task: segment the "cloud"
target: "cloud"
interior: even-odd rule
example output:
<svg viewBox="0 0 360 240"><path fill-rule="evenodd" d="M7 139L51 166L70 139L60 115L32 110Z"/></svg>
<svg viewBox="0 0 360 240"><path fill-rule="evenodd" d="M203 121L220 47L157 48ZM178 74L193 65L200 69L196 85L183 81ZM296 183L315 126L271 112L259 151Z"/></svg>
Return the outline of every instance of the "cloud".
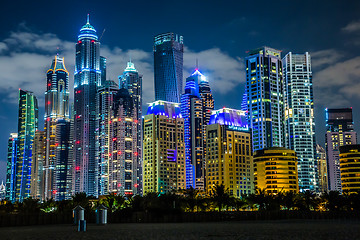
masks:
<svg viewBox="0 0 360 240"><path fill-rule="evenodd" d="M342 31L347 32L345 33L350 33L359 32L360 30L360 20L356 21L354 21L348 24L344 27L343 26Z"/></svg>
<svg viewBox="0 0 360 240"><path fill-rule="evenodd" d="M331 64L333 64L340 60L344 56L343 53L340 52L334 49L325 49L327 50L322 50L314 52L311 53L312 63L312 67L314 68L318 68L325 67Z"/></svg>
<svg viewBox="0 0 360 240"><path fill-rule="evenodd" d="M17 31L10 33L9 37L0 41L0 66L1 78L0 93L6 95L2 101L17 103L18 89L20 88L31 91L37 96L40 108L44 105L44 97L46 73L55 55L59 52L61 57L65 57L65 64L70 74L70 92L72 98L73 90L73 79L75 51L75 42L60 39L56 34L50 33L40 33L32 31L23 24ZM190 75L195 66L196 57L199 60L200 68L208 78L213 91L217 91L221 94L225 94L230 91L235 87L245 81L244 64L240 58L232 58L226 53L217 48L208 49L198 52L186 48L184 55L184 78ZM135 65L139 73L143 75L143 103L145 104L154 100L154 96L153 61L152 52L147 52L141 49L131 49L125 50L118 47L110 47L102 44L101 49L101 55L107 57L107 79L115 80L117 82L118 76L122 74L130 57Z"/></svg>
<svg viewBox="0 0 360 240"><path fill-rule="evenodd" d="M193 51L185 47L184 60L184 78L187 78L194 70L196 62L196 59L198 59L200 71L206 76L213 91L217 91L221 94L225 94L231 91L232 89L240 84L245 82L245 69L243 60L239 58L233 58L218 48L214 48L198 52Z"/></svg>
<svg viewBox="0 0 360 240"><path fill-rule="evenodd" d="M328 107L347 107L352 103L357 102L360 98L360 81L359 83L360 75L360 57L355 57L353 58L338 62L334 64L324 68L319 71L314 73L313 81L314 85L315 91L314 95L316 99L316 102Z"/></svg>

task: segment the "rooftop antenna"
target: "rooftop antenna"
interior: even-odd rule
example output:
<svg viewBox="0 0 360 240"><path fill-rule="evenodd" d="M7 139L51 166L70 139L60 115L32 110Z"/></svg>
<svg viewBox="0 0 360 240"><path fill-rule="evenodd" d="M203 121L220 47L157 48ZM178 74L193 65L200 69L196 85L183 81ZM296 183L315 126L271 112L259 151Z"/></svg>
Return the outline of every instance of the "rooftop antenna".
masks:
<svg viewBox="0 0 360 240"><path fill-rule="evenodd" d="M196 70L198 70L198 58L196 58Z"/></svg>
<svg viewBox="0 0 360 240"><path fill-rule="evenodd" d="M89 14L87 14L87 24L91 24L89 22Z"/></svg>
<svg viewBox="0 0 360 240"><path fill-rule="evenodd" d="M99 40L100 42L104 34L106 29L104 27L104 29L100 38Z"/></svg>
<svg viewBox="0 0 360 240"><path fill-rule="evenodd" d="M129 56L130 64L132 61L131 56L131 52L129 52Z"/></svg>
<svg viewBox="0 0 360 240"><path fill-rule="evenodd" d="M56 56L58 57L59 55L59 47L58 45L57 50Z"/></svg>

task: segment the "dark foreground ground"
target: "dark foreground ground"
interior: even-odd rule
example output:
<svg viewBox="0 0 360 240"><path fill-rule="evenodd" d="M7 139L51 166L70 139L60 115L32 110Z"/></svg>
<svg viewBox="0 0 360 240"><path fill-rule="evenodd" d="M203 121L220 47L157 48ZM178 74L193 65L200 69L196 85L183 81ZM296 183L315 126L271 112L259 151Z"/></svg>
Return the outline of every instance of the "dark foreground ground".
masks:
<svg viewBox="0 0 360 240"><path fill-rule="evenodd" d="M74 239L130 239L143 239L150 240L157 239L161 240L174 239L194 240L197 239L232 239L251 240L255 239L268 240L272 239L277 240L289 239L293 240L304 239L309 240L313 239L320 240L337 239L335 240L347 239L351 240L360 239L360 221L334 220L328 220L324 221L314 220L279 220L277 221L228 222L208 223L149 223L109 224L105 226L100 226L88 224L86 232L77 232L75 226L67 225L51 225L37 226L15 227L0 228L0 239L4 240L7 239L48 239L52 240L63 239L69 240Z"/></svg>

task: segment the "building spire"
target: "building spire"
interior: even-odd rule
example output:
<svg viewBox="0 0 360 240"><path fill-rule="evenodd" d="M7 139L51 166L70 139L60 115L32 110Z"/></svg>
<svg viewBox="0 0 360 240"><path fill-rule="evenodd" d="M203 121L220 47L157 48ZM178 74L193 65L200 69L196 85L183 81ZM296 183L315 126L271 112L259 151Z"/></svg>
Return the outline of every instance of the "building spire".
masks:
<svg viewBox="0 0 360 240"><path fill-rule="evenodd" d="M198 58L196 58L196 70L198 70Z"/></svg>
<svg viewBox="0 0 360 240"><path fill-rule="evenodd" d="M87 24L91 24L89 22L89 14L87 14Z"/></svg>

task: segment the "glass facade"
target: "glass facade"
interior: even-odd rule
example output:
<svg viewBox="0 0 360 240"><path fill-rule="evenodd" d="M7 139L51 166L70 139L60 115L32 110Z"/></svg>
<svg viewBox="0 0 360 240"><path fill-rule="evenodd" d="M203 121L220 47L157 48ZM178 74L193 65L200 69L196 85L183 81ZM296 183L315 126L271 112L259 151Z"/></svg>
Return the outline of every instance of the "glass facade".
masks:
<svg viewBox="0 0 360 240"><path fill-rule="evenodd" d="M181 97L181 113L184 120L185 151L186 171L186 188L191 188L204 190L205 183L204 178L205 169L204 162L203 139L203 107L202 100L199 93L199 87L198 83L202 75L197 69L191 76L186 79L185 90Z"/></svg>
<svg viewBox="0 0 360 240"><path fill-rule="evenodd" d="M315 125L314 116L313 93L311 59L309 53L299 54L294 54L290 52L283 57L284 81L285 122L285 145L286 147L295 151L297 155L298 161L297 165L298 172L299 188L301 192L309 190L318 192L319 190L317 160L316 162L315 150Z"/></svg>
<svg viewBox="0 0 360 240"><path fill-rule="evenodd" d="M74 179L73 180L73 193L84 192L88 195L98 196L97 171L98 164L96 161L96 141L95 137L96 125L96 107L97 87L101 85L100 54L100 43L97 36L95 28L90 24L88 19L87 23L82 27L78 36L78 41L76 45L76 52L74 82L74 150L73 148L75 162L73 168Z"/></svg>
<svg viewBox="0 0 360 240"><path fill-rule="evenodd" d="M326 126L327 130L325 138L325 142L327 157L328 179L328 191L342 191L340 169L339 150L340 146L355 144L357 143L357 134L354 130L353 124L352 109L350 108L345 108L341 109L326 109Z"/></svg>
<svg viewBox="0 0 360 240"><path fill-rule="evenodd" d="M38 107L37 98L30 92L19 89L19 106L18 129L18 136L19 148L17 161L16 166L16 177L15 196L15 200L21 202L26 198L30 196L31 180L31 172L33 156L33 144L36 131L38 127Z"/></svg>
<svg viewBox="0 0 360 240"><path fill-rule="evenodd" d="M7 162L6 177L6 181L5 185L6 191L5 198L10 201L14 202L15 200L16 181L16 177L17 167L16 166L19 153L18 154L19 149L18 134L16 133L11 133L8 142Z"/></svg>
<svg viewBox="0 0 360 240"><path fill-rule="evenodd" d="M281 58L281 51L267 47L263 47L249 52L249 56L246 59L246 87L249 123L252 130L253 151L269 147L279 147L285 145L284 138L284 108L282 63Z"/></svg>
<svg viewBox="0 0 360 240"><path fill-rule="evenodd" d="M155 36L154 41L154 70L155 78L154 76L155 85L155 100L160 100L179 103L180 101L180 96L182 92L183 70L183 37L177 34L173 33L166 33Z"/></svg>

